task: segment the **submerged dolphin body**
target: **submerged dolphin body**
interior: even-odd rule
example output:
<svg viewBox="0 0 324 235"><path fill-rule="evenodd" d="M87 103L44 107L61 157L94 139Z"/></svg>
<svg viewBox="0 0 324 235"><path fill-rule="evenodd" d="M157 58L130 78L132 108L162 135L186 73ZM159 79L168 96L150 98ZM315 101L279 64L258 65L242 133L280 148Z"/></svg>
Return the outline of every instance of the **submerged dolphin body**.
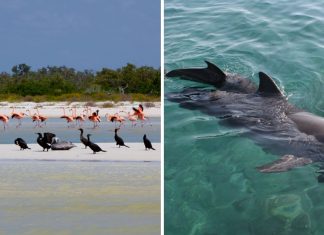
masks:
<svg viewBox="0 0 324 235"><path fill-rule="evenodd" d="M219 69L216 65L206 61L208 68L184 69L172 70L165 75L168 77L178 77L182 79L194 81L213 85L218 89L214 90L199 88L187 88L180 92L174 92L166 95L168 100L179 103L181 107L189 109L197 109L206 114L218 117L222 124L245 129L244 135L252 139L265 150L274 154L281 156L279 160L256 168L261 172L280 172L315 162L324 162L324 118L315 115L304 111L290 104L273 80L263 72L259 72L259 87L256 86L249 80L233 74L226 74Z"/></svg>

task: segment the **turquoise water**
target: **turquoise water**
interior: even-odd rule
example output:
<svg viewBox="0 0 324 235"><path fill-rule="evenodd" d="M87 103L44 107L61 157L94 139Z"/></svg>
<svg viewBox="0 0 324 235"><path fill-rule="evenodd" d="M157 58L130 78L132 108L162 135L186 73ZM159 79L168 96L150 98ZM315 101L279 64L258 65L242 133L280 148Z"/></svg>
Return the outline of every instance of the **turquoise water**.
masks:
<svg viewBox="0 0 324 235"><path fill-rule="evenodd" d="M160 234L160 163L110 162L76 162L8 161L0 161L0 234L23 235L50 235L54 234L75 235L102 235L113 234L117 235L146 234Z"/></svg>
<svg viewBox="0 0 324 235"><path fill-rule="evenodd" d="M316 164L303 167L279 174L260 174L255 168L280 157L265 151L250 139L241 136L239 130L220 125L217 118L195 111L179 108L178 104L165 101L165 234L227 234L231 235L260 234L295 234L324 234L324 185L317 182L315 171L317 168ZM172 0L165 0L165 70L169 71L176 68L193 67L205 67L203 60L207 59L226 71L240 74L258 82L257 72L262 71L272 76L284 91L290 102L301 108L324 117L324 100L323 96L324 82L324 3L320 1L252 1ZM172 79L165 79L165 92L180 91L197 83Z"/></svg>

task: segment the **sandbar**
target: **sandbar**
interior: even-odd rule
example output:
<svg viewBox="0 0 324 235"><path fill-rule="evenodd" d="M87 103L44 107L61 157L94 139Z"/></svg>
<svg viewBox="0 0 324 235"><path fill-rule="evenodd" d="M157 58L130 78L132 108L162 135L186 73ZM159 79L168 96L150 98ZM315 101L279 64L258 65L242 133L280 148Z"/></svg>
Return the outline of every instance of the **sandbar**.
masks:
<svg viewBox="0 0 324 235"><path fill-rule="evenodd" d="M37 144L27 144L32 149L20 150L19 146L12 144L0 144L0 160L32 160L55 161L123 161L146 162L161 162L161 143L152 143L153 147L157 150L145 150L144 143L128 143L130 148L123 147L119 148L113 143L97 143L102 149L108 152L99 152L93 155L93 151L88 147L86 150L83 145L79 143L74 144L77 146L69 150L57 150L55 151L51 150L43 152L41 147Z"/></svg>

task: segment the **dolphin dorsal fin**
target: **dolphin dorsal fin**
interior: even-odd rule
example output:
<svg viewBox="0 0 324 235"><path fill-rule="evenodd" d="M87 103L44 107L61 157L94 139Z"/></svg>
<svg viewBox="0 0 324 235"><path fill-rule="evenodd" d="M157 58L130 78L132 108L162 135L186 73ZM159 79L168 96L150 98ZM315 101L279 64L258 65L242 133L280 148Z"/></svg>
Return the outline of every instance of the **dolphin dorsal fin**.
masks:
<svg viewBox="0 0 324 235"><path fill-rule="evenodd" d="M259 85L258 92L261 93L273 95L278 95L283 96L283 94L272 78L269 77L269 76L262 72L259 72Z"/></svg>
<svg viewBox="0 0 324 235"><path fill-rule="evenodd" d="M205 60L205 62L207 65L207 69L211 70L212 71L217 74L218 77L224 80L225 80L226 76L224 72L214 64L210 62Z"/></svg>

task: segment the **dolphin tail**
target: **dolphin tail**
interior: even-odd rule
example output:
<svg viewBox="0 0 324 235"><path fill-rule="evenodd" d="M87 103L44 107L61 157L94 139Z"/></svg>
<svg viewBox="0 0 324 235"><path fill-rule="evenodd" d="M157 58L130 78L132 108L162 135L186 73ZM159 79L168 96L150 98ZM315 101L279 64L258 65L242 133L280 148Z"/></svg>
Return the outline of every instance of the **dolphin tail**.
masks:
<svg viewBox="0 0 324 235"><path fill-rule="evenodd" d="M191 80L197 82L204 83L216 86L217 87L221 87L225 81L226 79L226 74L214 64L207 61L205 61L207 65L207 68L196 68L180 69L176 69L169 72L164 75L167 77L179 77L182 79L187 80Z"/></svg>
<svg viewBox="0 0 324 235"><path fill-rule="evenodd" d="M296 157L292 155L284 155L279 159L275 161L268 164L266 164L262 166L256 167L260 172L265 173L271 173L282 172L287 171L293 168L305 165L312 163L312 160L308 158L298 157Z"/></svg>

